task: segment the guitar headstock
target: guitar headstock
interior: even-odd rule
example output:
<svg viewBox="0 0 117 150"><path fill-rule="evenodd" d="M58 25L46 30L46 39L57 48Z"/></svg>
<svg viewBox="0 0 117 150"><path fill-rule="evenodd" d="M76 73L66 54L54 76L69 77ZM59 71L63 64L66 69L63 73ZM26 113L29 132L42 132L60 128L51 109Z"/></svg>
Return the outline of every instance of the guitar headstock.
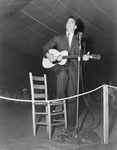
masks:
<svg viewBox="0 0 117 150"><path fill-rule="evenodd" d="M93 54L89 56L91 57L89 58L99 60L101 59L101 55Z"/></svg>

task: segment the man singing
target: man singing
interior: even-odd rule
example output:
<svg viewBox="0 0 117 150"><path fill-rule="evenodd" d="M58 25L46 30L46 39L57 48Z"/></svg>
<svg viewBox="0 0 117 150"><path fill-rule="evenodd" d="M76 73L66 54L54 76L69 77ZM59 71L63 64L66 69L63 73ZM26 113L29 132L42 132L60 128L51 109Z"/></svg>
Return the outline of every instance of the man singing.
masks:
<svg viewBox="0 0 117 150"><path fill-rule="evenodd" d="M69 16L66 21L65 28L66 28L66 32L65 33L60 35L56 35L48 42L43 46L43 53L44 57L46 57L52 62L56 61L57 58L50 54L48 50L53 48L56 47L56 49L60 52L64 51L62 50L67 50L69 55L79 55L79 42L76 34L74 34L75 31L78 26L78 19L73 16ZM63 98L75 95L77 94L77 89L78 71L78 59L74 58L75 59L68 59L67 63L65 65L61 65L57 64L53 69L55 72L57 80L56 87L57 98ZM67 100L67 111L68 129L71 130L71 129L73 130L76 124L76 115L77 103L76 98L72 98L72 99ZM84 54L82 58L85 61L89 60L89 55Z"/></svg>

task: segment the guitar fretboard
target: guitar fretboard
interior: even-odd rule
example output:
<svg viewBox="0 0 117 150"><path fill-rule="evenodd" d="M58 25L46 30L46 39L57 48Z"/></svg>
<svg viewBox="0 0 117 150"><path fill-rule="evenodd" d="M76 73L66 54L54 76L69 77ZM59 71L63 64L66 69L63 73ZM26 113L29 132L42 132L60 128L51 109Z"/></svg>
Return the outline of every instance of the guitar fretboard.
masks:
<svg viewBox="0 0 117 150"><path fill-rule="evenodd" d="M63 56L62 59L76 59L80 56L76 55L70 55L66 56ZM100 55L96 55L95 54L88 56L92 59L96 59L99 60L101 56ZM82 57L83 57L83 56L82 55Z"/></svg>

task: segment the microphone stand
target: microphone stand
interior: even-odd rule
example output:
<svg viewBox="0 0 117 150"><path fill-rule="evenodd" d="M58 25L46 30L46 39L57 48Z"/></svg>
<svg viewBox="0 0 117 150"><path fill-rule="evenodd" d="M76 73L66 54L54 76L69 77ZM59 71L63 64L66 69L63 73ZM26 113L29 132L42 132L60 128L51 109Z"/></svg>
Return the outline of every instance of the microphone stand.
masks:
<svg viewBox="0 0 117 150"><path fill-rule="evenodd" d="M81 51L82 47L81 44L82 32L79 32L78 35L78 39L79 49L78 62L78 73L77 86L77 95L79 95L79 88L80 74L80 69L81 55ZM78 122L79 118L78 120L79 112L79 96L77 96L77 106L76 119L76 127L75 128L77 133L78 127Z"/></svg>

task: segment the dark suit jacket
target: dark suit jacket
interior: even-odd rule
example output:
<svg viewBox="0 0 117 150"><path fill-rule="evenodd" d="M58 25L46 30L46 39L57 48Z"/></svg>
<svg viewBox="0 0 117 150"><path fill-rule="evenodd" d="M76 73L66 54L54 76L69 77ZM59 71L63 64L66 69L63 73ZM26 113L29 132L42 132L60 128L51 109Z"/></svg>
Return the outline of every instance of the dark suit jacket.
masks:
<svg viewBox="0 0 117 150"><path fill-rule="evenodd" d="M68 40L66 36L66 34L61 34L63 35L54 36L47 44L43 46L43 53L44 57L45 55L49 49L54 48L55 48L59 51L68 50L70 56L71 55L79 55L79 46L77 37L75 34L73 37L71 45L71 50L69 47ZM72 86L74 91L76 92L72 94L72 95L77 93L77 85L78 69L78 60L76 59L71 59L71 60L67 68L68 68L68 69L70 80L72 80L72 85L70 86ZM71 96L71 95L67 95L70 96ZM63 65L62 67L64 67Z"/></svg>

